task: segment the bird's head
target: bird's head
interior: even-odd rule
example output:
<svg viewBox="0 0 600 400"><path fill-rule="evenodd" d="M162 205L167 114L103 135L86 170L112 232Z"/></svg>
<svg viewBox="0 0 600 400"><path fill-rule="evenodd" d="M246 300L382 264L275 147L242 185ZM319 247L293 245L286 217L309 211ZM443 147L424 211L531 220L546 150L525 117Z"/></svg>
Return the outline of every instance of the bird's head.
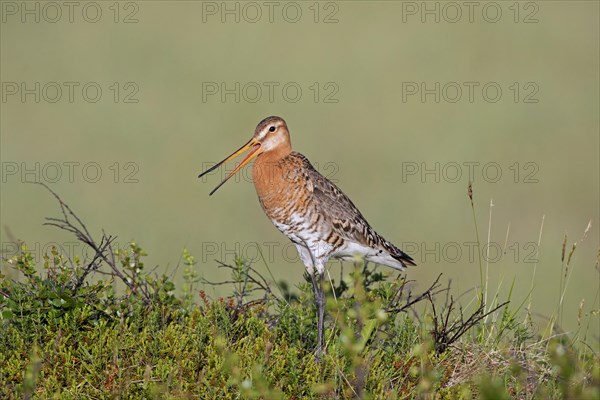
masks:
<svg viewBox="0 0 600 400"><path fill-rule="evenodd" d="M258 124L252 138L244 145L232 154L206 171L198 175L201 177L212 171L224 163L234 158L248 150L250 151L236 168L226 176L220 184L216 188L211 191L210 196L244 166L263 153L268 153L282 157L288 154L291 150L291 145L288 128L286 122L280 117L272 116L264 119Z"/></svg>

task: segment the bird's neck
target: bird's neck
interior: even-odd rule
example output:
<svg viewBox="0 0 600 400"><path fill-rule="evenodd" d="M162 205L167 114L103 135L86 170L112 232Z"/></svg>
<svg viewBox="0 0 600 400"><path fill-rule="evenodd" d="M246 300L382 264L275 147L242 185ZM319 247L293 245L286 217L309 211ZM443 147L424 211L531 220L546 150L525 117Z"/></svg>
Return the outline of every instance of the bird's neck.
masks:
<svg viewBox="0 0 600 400"><path fill-rule="evenodd" d="M262 167L265 166L271 166L276 164L283 159L288 156L291 152L291 146L278 146L277 148L264 152L256 159L255 166L257 165Z"/></svg>
<svg viewBox="0 0 600 400"><path fill-rule="evenodd" d="M285 159L291 154L291 147L281 148L281 147L260 154L256 159L253 166L252 173L255 187L258 193L259 197L268 196L271 191L277 190L276 186L279 186L283 179Z"/></svg>

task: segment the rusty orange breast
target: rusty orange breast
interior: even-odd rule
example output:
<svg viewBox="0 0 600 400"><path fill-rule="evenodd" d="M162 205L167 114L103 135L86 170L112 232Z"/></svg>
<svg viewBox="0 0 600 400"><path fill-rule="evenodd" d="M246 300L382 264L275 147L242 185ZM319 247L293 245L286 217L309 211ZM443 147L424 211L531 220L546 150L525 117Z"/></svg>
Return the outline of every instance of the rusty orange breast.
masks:
<svg viewBox="0 0 600 400"><path fill-rule="evenodd" d="M288 220L293 213L301 213L310 195L306 183L305 174L303 174L303 163L293 152L282 158L271 157L268 153L261 154L255 161L252 172L254 183L260 203L268 217L277 222L284 222Z"/></svg>

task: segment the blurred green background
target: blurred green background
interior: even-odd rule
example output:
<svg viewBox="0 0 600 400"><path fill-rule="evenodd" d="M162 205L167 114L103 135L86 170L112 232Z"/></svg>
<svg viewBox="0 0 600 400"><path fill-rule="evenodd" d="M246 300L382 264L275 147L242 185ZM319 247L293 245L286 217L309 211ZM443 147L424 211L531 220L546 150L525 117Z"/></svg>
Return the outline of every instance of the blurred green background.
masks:
<svg viewBox="0 0 600 400"><path fill-rule="evenodd" d="M148 253L147 266L173 272L184 246L196 257L202 275L213 280L225 278L214 260L232 263L236 252L255 258L258 241L276 278L300 283L303 267L289 241L270 224L259 205L247 171L209 198L208 193L234 165L201 181L196 175L246 142L260 119L278 114L288 121L294 148L307 156L323 174L334 180L352 199L380 234L412 254L419 265L407 271L422 289L442 271L459 293L479 285L479 260L471 252L476 233L467 192L469 165L473 165L476 216L482 243L487 242L491 201L492 206L489 287L505 295L515 278L514 306L527 296L536 269L533 308L542 327L558 303L562 244L566 234L569 245L580 240L590 220L593 224L572 258L572 275L566 295L564 329L576 330L580 302L585 314L598 307L599 189L599 7L597 2L476 2L472 12L462 3L424 2L275 2L273 6L243 2L144 1L138 2L77 2L72 11L59 1L60 10L34 2L2 2L1 47L1 155L2 161L1 240L5 256L14 251L13 239L25 240L40 256L50 243L72 246L73 237L43 225L44 217L59 215L56 201L39 186L24 184L24 180L42 180L59 193L98 236L102 229L117 235L120 245L134 238ZM597 315L591 329L596 338L599 332ZM338 277L339 265L332 263L332 276ZM103 93L94 103L98 86ZM543 217L541 245L537 247Z"/></svg>

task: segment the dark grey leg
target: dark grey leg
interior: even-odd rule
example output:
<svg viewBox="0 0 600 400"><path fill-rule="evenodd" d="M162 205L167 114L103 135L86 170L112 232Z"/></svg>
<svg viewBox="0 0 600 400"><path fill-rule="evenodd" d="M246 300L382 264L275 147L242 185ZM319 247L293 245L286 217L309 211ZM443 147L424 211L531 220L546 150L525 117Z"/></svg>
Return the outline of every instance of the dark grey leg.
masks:
<svg viewBox="0 0 600 400"><path fill-rule="evenodd" d="M317 307L318 325L317 323L318 337L318 341L316 349L316 357L317 361L320 361L324 345L324 316L325 298L323 289L322 285L324 274L316 272L311 275L315 300Z"/></svg>

